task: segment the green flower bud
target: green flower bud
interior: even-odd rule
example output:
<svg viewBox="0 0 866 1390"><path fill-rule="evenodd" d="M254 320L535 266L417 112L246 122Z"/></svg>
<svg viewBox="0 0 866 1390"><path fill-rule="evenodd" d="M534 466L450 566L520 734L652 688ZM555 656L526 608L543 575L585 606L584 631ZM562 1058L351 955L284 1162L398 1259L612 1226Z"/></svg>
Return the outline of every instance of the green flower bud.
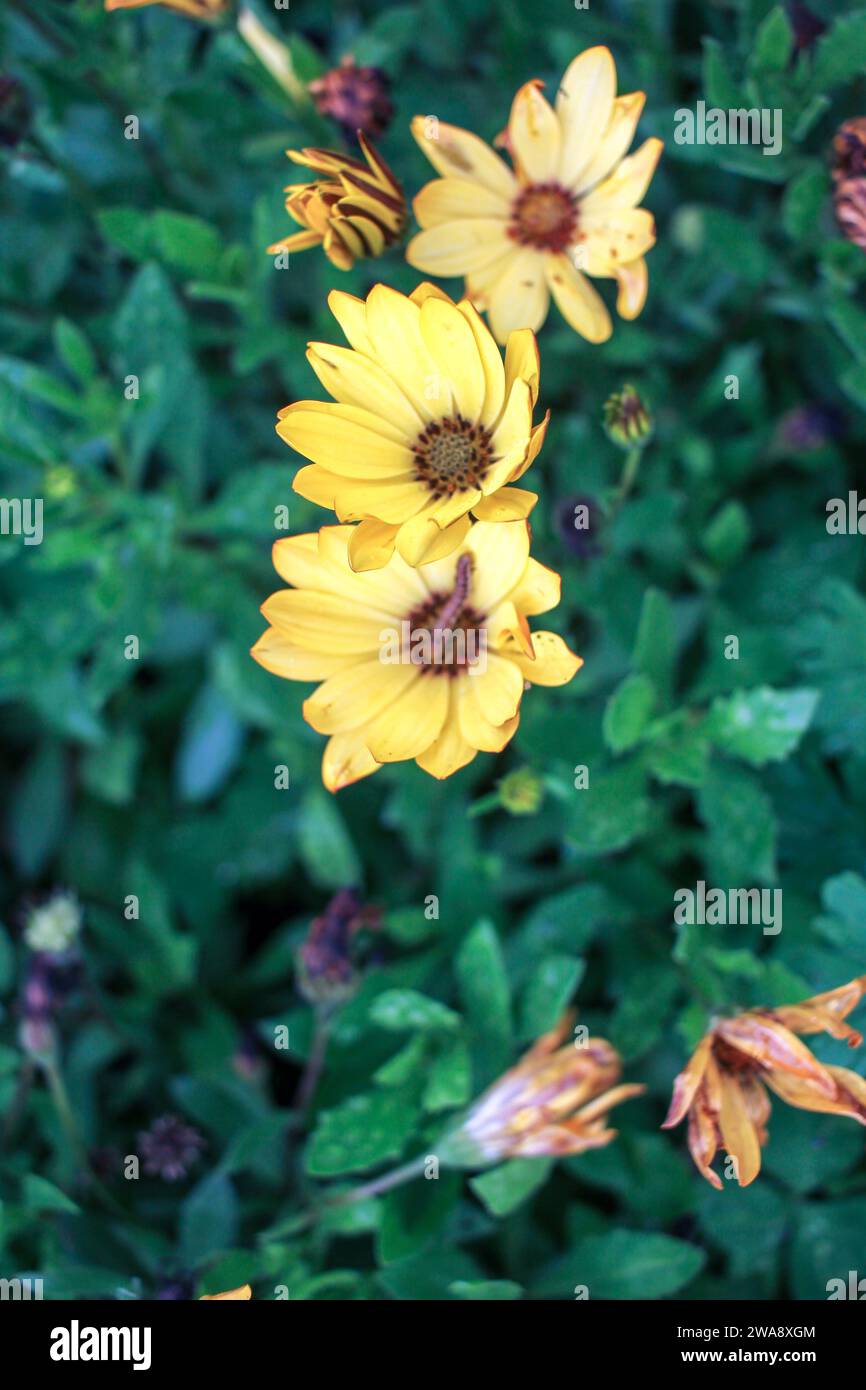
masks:
<svg viewBox="0 0 866 1390"><path fill-rule="evenodd" d="M604 406L604 425L609 437L619 446L626 449L646 446L653 432L654 423L649 410L633 386L625 384L622 389L609 397Z"/></svg>

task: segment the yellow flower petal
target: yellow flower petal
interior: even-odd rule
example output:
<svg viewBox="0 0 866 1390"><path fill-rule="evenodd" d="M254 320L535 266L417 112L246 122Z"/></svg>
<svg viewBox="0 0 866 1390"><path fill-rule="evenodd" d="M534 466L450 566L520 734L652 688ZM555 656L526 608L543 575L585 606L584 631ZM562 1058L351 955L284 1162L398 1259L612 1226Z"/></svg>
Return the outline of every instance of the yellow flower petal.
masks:
<svg viewBox="0 0 866 1390"><path fill-rule="evenodd" d="M534 558L530 558L521 578L509 596L520 611L529 616L540 614L549 611L558 605L561 595L561 578L556 572L539 563Z"/></svg>
<svg viewBox="0 0 866 1390"><path fill-rule="evenodd" d="M385 285L376 284L367 297L367 328L377 359L390 373L424 420L451 413L451 392L440 388L441 375L423 340L420 323L421 309L410 299Z"/></svg>
<svg viewBox="0 0 866 1390"><path fill-rule="evenodd" d="M541 91L544 83L534 80L521 86L514 99L508 124L509 145L521 176L527 182L544 183L558 179L562 149L562 134L560 122Z"/></svg>
<svg viewBox="0 0 866 1390"><path fill-rule="evenodd" d="M429 491L422 485L407 478L372 482L362 481L338 480L333 506L342 522L357 521L372 517L389 524L400 524L412 518L429 503Z"/></svg>
<svg viewBox="0 0 866 1390"><path fill-rule="evenodd" d="M442 276L473 275L497 263L514 252L515 243L508 238L504 221L491 218L470 217L441 223L427 228L414 236L406 248L406 259L409 264L426 273Z"/></svg>
<svg viewBox="0 0 866 1390"><path fill-rule="evenodd" d="M204 1295L200 1297L199 1301L245 1301L251 1299L252 1295L251 1285L247 1284L235 1289L213 1295Z"/></svg>
<svg viewBox="0 0 866 1390"><path fill-rule="evenodd" d="M503 273L489 292L489 319L492 330L498 342L506 344L509 336L515 329L528 328L536 332L546 320L549 304L549 295L544 270L544 257L537 251L527 248L517 252L510 260Z"/></svg>
<svg viewBox="0 0 866 1390"><path fill-rule="evenodd" d="M412 567L425 566L447 557L463 542L471 527L469 515L463 515L449 525L443 526L430 516L416 518L399 529L396 543L400 554L406 563Z"/></svg>
<svg viewBox="0 0 866 1390"><path fill-rule="evenodd" d="M475 562L471 582L471 603L483 614L489 614L514 589L524 574L529 552L529 528L527 522L505 523L478 522L470 531L466 543L466 549L473 554Z"/></svg>
<svg viewBox="0 0 866 1390"><path fill-rule="evenodd" d="M421 333L428 351L443 377L450 380L453 399L458 413L466 420L473 422L480 420L486 392L486 378L472 329L463 314L455 307L434 298L428 298L420 309Z"/></svg>
<svg viewBox="0 0 866 1390"><path fill-rule="evenodd" d="M608 175L625 155L632 142L645 102L645 95L642 91L621 96L615 100L610 121L593 157L583 170L574 191L579 194L593 187Z"/></svg>
<svg viewBox="0 0 866 1390"><path fill-rule="evenodd" d="M529 386L532 405L534 406L538 397L540 381L540 360L537 341L533 332L526 328L513 331L508 337L506 346L505 375L506 380L505 395L509 397L515 381L522 380Z"/></svg>
<svg viewBox="0 0 866 1390"><path fill-rule="evenodd" d="M383 367L366 356L350 349L314 342L309 345L307 357L320 382L337 402L365 409L396 427L409 443L413 443L424 426L425 421L410 403L392 377Z"/></svg>
<svg viewBox="0 0 866 1390"><path fill-rule="evenodd" d="M612 55L606 47L594 47L581 53L572 61L562 79L556 101L556 111L563 129L561 176L566 185L573 189L580 187L582 174L594 158L612 117L616 86L616 72Z"/></svg>
<svg viewBox="0 0 866 1390"><path fill-rule="evenodd" d="M349 544L348 555L351 568L355 573L381 568L389 562L394 552L395 542L399 526L391 525L372 519L366 519L354 528Z"/></svg>
<svg viewBox="0 0 866 1390"><path fill-rule="evenodd" d="M531 388L524 380L518 379L512 386L505 409L491 437L491 446L496 457L500 459L517 454L522 457L528 447L532 428L532 403ZM487 472L484 482L485 495L508 480L502 476L502 469L495 467Z"/></svg>
<svg viewBox="0 0 866 1390"><path fill-rule="evenodd" d="M371 610L360 604L351 604L341 597L330 594L296 590L283 590L275 593L262 606L261 612L271 624L296 644L314 651L340 655L377 653L380 645L379 633L393 619L391 614Z"/></svg>
<svg viewBox="0 0 866 1390"><path fill-rule="evenodd" d="M452 177L429 181L414 199L413 206L418 221L422 228L428 228L443 223L465 218L499 218L507 220L510 214L511 199L476 182Z"/></svg>
<svg viewBox="0 0 866 1390"><path fill-rule="evenodd" d="M486 720L494 726L500 726L517 715L524 688L524 681L520 670L514 662L488 650L485 669L478 674L466 678L473 681L474 694L481 712Z"/></svg>
<svg viewBox="0 0 866 1390"><path fill-rule="evenodd" d="M612 174L581 200L581 221L598 213L606 213L614 209L634 208L640 203L646 192L654 173L663 148L663 142L655 137L646 140L634 154L622 160Z"/></svg>
<svg viewBox="0 0 866 1390"><path fill-rule="evenodd" d="M303 681L323 681L336 672L352 665L354 658L350 655L339 656L332 653L309 650L292 642L276 628L271 627L260 637L251 650L251 655L265 669L282 678Z"/></svg>
<svg viewBox="0 0 866 1390"><path fill-rule="evenodd" d="M559 310L574 329L590 342L599 343L606 341L612 334L611 320L607 309L597 292L565 256L552 256L547 259L546 271L548 283Z"/></svg>
<svg viewBox="0 0 866 1390"><path fill-rule="evenodd" d="M655 244L655 221L646 209L625 209L599 213L588 217L582 222L581 265L592 276L614 276L620 265L628 264L641 256Z"/></svg>
<svg viewBox="0 0 866 1390"><path fill-rule="evenodd" d="M370 356L375 355L367 329L366 317L367 313L365 301L343 291L332 290L328 297L329 308L339 324L347 340L353 348Z"/></svg>
<svg viewBox="0 0 866 1390"><path fill-rule="evenodd" d="M321 528L318 534L319 580L309 582L308 586L345 595L352 602L357 601L378 612L384 612L391 616L399 616L418 606L428 596L426 587L418 573L407 566L396 555L390 562L386 573L376 570L353 574L348 563L348 552L355 528L348 526L330 526Z"/></svg>
<svg viewBox="0 0 866 1390"><path fill-rule="evenodd" d="M538 499L537 494L516 487L503 487L488 497L484 497L472 507L473 514L478 521L503 522L521 520L527 518Z"/></svg>
<svg viewBox="0 0 866 1390"><path fill-rule="evenodd" d="M303 716L318 733L333 734L361 728L395 703L418 677L417 669L408 663L385 663L377 656L370 660L355 663L327 678L303 704Z"/></svg>
<svg viewBox="0 0 866 1390"><path fill-rule="evenodd" d="M618 288L616 306L618 314L625 320L635 320L643 309L648 291L648 272L646 262L642 257L626 265L620 266L615 271Z"/></svg>
<svg viewBox="0 0 866 1390"><path fill-rule="evenodd" d="M561 636L551 632L541 631L531 634L535 656L532 660L515 648L508 648L508 658L517 665L523 677L533 685L558 686L568 683L583 665L583 659L570 651Z"/></svg>
<svg viewBox="0 0 866 1390"><path fill-rule="evenodd" d="M517 191L516 179L506 165L485 142L470 132L443 122L432 122L425 116L416 116L411 123L412 133L423 152L440 174L474 181L508 199L513 198Z"/></svg>
<svg viewBox="0 0 866 1390"><path fill-rule="evenodd" d="M419 283L410 293L409 298L420 307L429 298L437 298L448 304L454 304L454 300L443 290L438 286L428 281Z"/></svg>
<svg viewBox="0 0 866 1390"><path fill-rule="evenodd" d="M519 714L497 726L492 724L485 716L475 694L474 685L479 677L467 675L460 678L459 685L458 715L461 735L465 741L473 747L483 751L498 753L504 748L513 736L519 724Z"/></svg>
<svg viewBox="0 0 866 1390"><path fill-rule="evenodd" d="M341 486L344 480L314 464L302 468L295 474L292 484L293 490L307 500L324 507L334 510L337 489Z"/></svg>
<svg viewBox="0 0 866 1390"><path fill-rule="evenodd" d="M477 749L465 740L460 730L456 688L460 681L447 681L450 687L448 711L440 734L436 741L416 759L418 766L432 776L440 780L448 777L471 762L476 756Z"/></svg>
<svg viewBox="0 0 866 1390"><path fill-rule="evenodd" d="M493 336L476 309L468 300L464 298L457 307L472 331L484 375L485 385L484 397L479 420L488 428L497 422L505 400L505 371L500 351Z"/></svg>
<svg viewBox="0 0 866 1390"><path fill-rule="evenodd" d="M362 734L357 731L332 736L329 740L323 753L322 770L323 783L329 791L334 792L378 771L381 765L372 758L363 741Z"/></svg>
<svg viewBox="0 0 866 1390"><path fill-rule="evenodd" d="M435 742L441 733L448 710L450 678L444 674L427 673L418 675L396 702L369 724L364 733L365 743L372 756L380 763L401 761L419 756Z"/></svg>
<svg viewBox="0 0 866 1390"><path fill-rule="evenodd" d="M306 230L295 233L273 244L266 248L266 254L275 256L281 253L308 249L322 242L322 233L311 230Z"/></svg>
<svg viewBox="0 0 866 1390"><path fill-rule="evenodd" d="M282 411L276 430L283 440L298 452L339 476L357 479L392 480L411 476L413 465L412 453L395 429L372 413L350 405L301 401Z"/></svg>

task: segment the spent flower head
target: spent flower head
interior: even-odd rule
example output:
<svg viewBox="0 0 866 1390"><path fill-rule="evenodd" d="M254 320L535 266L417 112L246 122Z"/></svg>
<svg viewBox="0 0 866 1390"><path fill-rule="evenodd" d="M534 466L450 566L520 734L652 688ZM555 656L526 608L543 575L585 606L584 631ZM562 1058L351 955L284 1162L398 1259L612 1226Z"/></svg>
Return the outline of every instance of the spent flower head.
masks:
<svg viewBox="0 0 866 1390"><path fill-rule="evenodd" d="M24 930L24 939L29 948L34 951L58 954L65 952L75 943L81 929L82 917L80 905L74 893L61 890L42 903L29 909Z"/></svg>

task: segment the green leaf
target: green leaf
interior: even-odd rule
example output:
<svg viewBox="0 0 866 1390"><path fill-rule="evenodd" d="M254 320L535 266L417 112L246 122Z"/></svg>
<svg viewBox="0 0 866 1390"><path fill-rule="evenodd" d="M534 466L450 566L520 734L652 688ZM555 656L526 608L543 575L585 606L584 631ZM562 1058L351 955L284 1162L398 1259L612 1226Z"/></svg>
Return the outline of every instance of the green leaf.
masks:
<svg viewBox="0 0 866 1390"><path fill-rule="evenodd" d="M34 1173L25 1175L22 1184L22 1198L25 1204L30 1210L38 1212L52 1212L79 1215L82 1209L59 1188L46 1179Z"/></svg>
<svg viewBox="0 0 866 1390"><path fill-rule="evenodd" d="M443 1172L435 1179L419 1178L385 1196L377 1241L377 1255L380 1265L404 1259L430 1246L441 1234L459 1198L462 1186L462 1177L459 1173Z"/></svg>
<svg viewBox="0 0 866 1390"><path fill-rule="evenodd" d="M54 326L54 343L59 356L67 368L78 381L85 385L92 381L96 374L97 367L95 354L84 332L67 318L58 318Z"/></svg>
<svg viewBox="0 0 866 1390"><path fill-rule="evenodd" d="M243 744L243 729L227 699L209 682L200 691L187 715L175 767L175 778L178 794L183 801L192 802L204 801L215 795L229 778L241 755Z"/></svg>
<svg viewBox="0 0 866 1390"><path fill-rule="evenodd" d="M225 1173L217 1171L208 1175L197 1184L184 1201L180 1213L179 1236L182 1257L186 1265L195 1266L209 1256L230 1249L235 1241L239 1223L238 1201L233 1183Z"/></svg>
<svg viewBox="0 0 866 1390"><path fill-rule="evenodd" d="M818 692L807 689L775 690L766 686L748 691L739 691L730 696L718 698L711 707L706 726L709 736L720 750L760 767L768 762L783 760L797 747L812 721L818 700Z"/></svg>
<svg viewBox="0 0 866 1390"><path fill-rule="evenodd" d="M632 661L635 672L649 679L665 707L669 704L672 694L675 670L676 650L676 636L673 607L669 598L660 589L648 588L644 596Z"/></svg>
<svg viewBox="0 0 866 1390"><path fill-rule="evenodd" d="M797 240L806 240L818 232L821 215L828 199L830 187L828 176L823 165L815 164L799 173L786 188L782 206L783 225L790 236Z"/></svg>
<svg viewBox="0 0 866 1390"><path fill-rule="evenodd" d="M704 1266L706 1255L695 1245L665 1235L615 1228L605 1234L585 1237L567 1258L551 1267L532 1291L537 1296L573 1298L573 1286L586 1286L590 1299L660 1299L679 1291L690 1283Z"/></svg>
<svg viewBox="0 0 866 1390"><path fill-rule="evenodd" d="M306 1167L308 1174L317 1177L331 1177L361 1171L399 1157L415 1128L416 1111L404 1095L385 1090L354 1096L336 1107L320 1114L315 1131L307 1148Z"/></svg>
<svg viewBox="0 0 866 1390"><path fill-rule="evenodd" d="M509 980L498 936L492 923L482 920L475 925L461 944L456 956L455 971L459 990L472 1040L472 1049L476 1070L476 1079L482 1084L490 1080L508 1062L511 1045L511 1013Z"/></svg>
<svg viewBox="0 0 866 1390"><path fill-rule="evenodd" d="M614 753L620 753L632 747L638 742L648 723L656 701L656 690L651 680L646 675L634 673L626 677L611 696L605 708L603 722L603 733L606 744Z"/></svg>
<svg viewBox="0 0 866 1390"><path fill-rule="evenodd" d="M787 68L791 58L794 42L794 35L791 24L782 6L776 6L766 17L759 27L749 61L749 71L758 78L768 73L781 73Z"/></svg>
<svg viewBox="0 0 866 1390"><path fill-rule="evenodd" d="M15 789L7 814L7 834L9 849L19 871L26 880L37 877L56 850L67 820L69 787L66 758L61 744L53 740L44 740L27 763Z"/></svg>
<svg viewBox="0 0 866 1390"><path fill-rule="evenodd" d="M716 761L711 764L698 798L699 813L709 832L706 860L707 877L713 886L725 888L758 883L772 883L776 877L777 822L772 803L757 778L743 768L731 763Z"/></svg>
<svg viewBox="0 0 866 1390"><path fill-rule="evenodd" d="M810 92L824 94L831 88L861 76L866 64L866 9L861 9L835 19L829 30L820 37L815 47L812 64Z"/></svg>
<svg viewBox="0 0 866 1390"><path fill-rule="evenodd" d="M298 823L299 850L304 865L313 882L320 887L333 890L359 883L361 876L361 869L355 848L341 812L334 799L319 788L313 788L304 796Z"/></svg>
<svg viewBox="0 0 866 1390"><path fill-rule="evenodd" d="M741 557L749 542L751 535L751 528L746 511L739 502L732 500L723 505L704 529L701 538L703 549L714 564L722 568L730 567Z"/></svg>
<svg viewBox="0 0 866 1390"><path fill-rule="evenodd" d="M477 1280L475 1281L456 1281L450 1287L449 1292L453 1297L465 1300L488 1301L517 1300L523 1296L522 1286L512 1281L504 1280L492 1281Z"/></svg>
<svg viewBox="0 0 866 1390"><path fill-rule="evenodd" d="M441 1003L411 989L394 989L384 991L373 1000L370 1010L370 1019L379 1026L393 1032L408 1031L432 1032L453 1029L459 1026L460 1020L459 1015Z"/></svg>
<svg viewBox="0 0 866 1390"><path fill-rule="evenodd" d="M468 1104L472 1093L472 1069L468 1049L462 1040L455 1039L444 1047L428 1066L428 1077L422 1101L425 1111L436 1113Z"/></svg>
<svg viewBox="0 0 866 1390"><path fill-rule="evenodd" d="M832 1292L838 1296L839 1287L830 1281L841 1280L846 1297L850 1297L849 1286L849 1271L855 1271L857 1279L862 1278L863 1229L866 1222L866 1197L860 1196L840 1201L824 1201L807 1204L796 1214L794 1231L789 1254L789 1269L792 1297L799 1300L826 1300ZM858 1289L856 1297L862 1297Z"/></svg>
<svg viewBox="0 0 866 1390"><path fill-rule="evenodd" d="M470 1186L492 1216L499 1218L510 1214L531 1197L547 1180L553 1165L553 1158L522 1159L518 1158L502 1164L470 1180Z"/></svg>
<svg viewBox="0 0 866 1390"><path fill-rule="evenodd" d="M522 1040L532 1041L553 1028L562 1016L584 973L585 963L577 957L562 955L547 955L537 962L524 988L520 1006L520 1022L519 1035Z"/></svg>

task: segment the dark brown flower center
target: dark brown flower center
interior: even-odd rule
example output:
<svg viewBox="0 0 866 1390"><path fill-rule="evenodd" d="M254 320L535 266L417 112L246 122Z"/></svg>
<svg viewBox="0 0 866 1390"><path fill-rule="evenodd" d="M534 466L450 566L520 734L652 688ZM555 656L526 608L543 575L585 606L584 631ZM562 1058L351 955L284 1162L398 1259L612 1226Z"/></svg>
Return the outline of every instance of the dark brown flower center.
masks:
<svg viewBox="0 0 866 1390"><path fill-rule="evenodd" d="M412 660L426 673L453 677L484 660L486 648L486 630L483 616L467 602L471 583L472 557L464 552L457 561L454 587L450 594L434 593L408 615Z"/></svg>
<svg viewBox="0 0 866 1390"><path fill-rule="evenodd" d="M523 245L532 246L540 250L563 252L575 239L578 222L577 204L571 194L556 182L541 184L532 184L522 190L512 207L512 220L508 230L509 236Z"/></svg>
<svg viewBox="0 0 866 1390"><path fill-rule="evenodd" d="M416 480L425 484L436 499L453 496L456 492L480 489L485 472L492 460L491 437L481 425L469 422L459 415L430 422L418 436L413 447Z"/></svg>

